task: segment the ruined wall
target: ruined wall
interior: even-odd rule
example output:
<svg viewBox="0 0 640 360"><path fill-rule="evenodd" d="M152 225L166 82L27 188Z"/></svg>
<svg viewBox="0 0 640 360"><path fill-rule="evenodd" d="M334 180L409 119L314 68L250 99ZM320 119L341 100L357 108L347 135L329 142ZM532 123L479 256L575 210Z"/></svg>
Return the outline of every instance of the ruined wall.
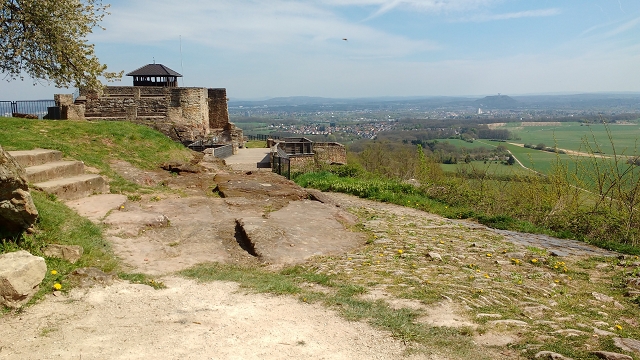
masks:
<svg viewBox="0 0 640 360"><path fill-rule="evenodd" d="M76 120L80 120L85 118L85 107L83 103L78 105L74 104L73 94L54 94L54 100L60 112L59 119Z"/></svg>
<svg viewBox="0 0 640 360"><path fill-rule="evenodd" d="M180 141L192 141L205 138L209 133L207 93L206 88L164 88L169 90L170 94L170 101L166 121L175 125L175 132Z"/></svg>
<svg viewBox="0 0 640 360"><path fill-rule="evenodd" d="M222 88L215 89L208 89L209 125L210 129L224 129L229 123L229 118L227 101L228 101L226 94L226 89Z"/></svg>
<svg viewBox="0 0 640 360"><path fill-rule="evenodd" d="M337 164L347 164L346 154L346 150L345 146L340 143L331 142L327 143L313 143L313 150L316 158L316 162L320 163Z"/></svg>
<svg viewBox="0 0 640 360"><path fill-rule="evenodd" d="M226 89L187 88L140 86L108 86L96 91L81 91L80 96L86 97L85 112L86 119L124 119L149 126L158 130L175 140L185 143L203 139L212 139L218 143L233 143L235 152L244 142L242 130L229 122Z"/></svg>
<svg viewBox="0 0 640 360"><path fill-rule="evenodd" d="M295 155L289 155L290 164L292 172L295 168L296 170L305 169L310 167L314 167L315 163L314 155L310 154L299 154Z"/></svg>
<svg viewBox="0 0 640 360"><path fill-rule="evenodd" d="M81 90L80 95L86 97L85 112L85 117L90 118L121 119L127 119L127 109L131 107L136 107L135 113L139 116L158 116L163 117L167 115L170 97L169 88L153 87L136 87L130 86L126 87L106 86L101 91L85 90Z"/></svg>
<svg viewBox="0 0 640 360"><path fill-rule="evenodd" d="M194 141L205 137L209 134L207 93L205 88L182 88L123 86L108 86L98 91L81 91L80 95L86 97L85 112L85 117L89 118L110 119L122 119L149 126L164 133L164 134L177 141L184 142Z"/></svg>

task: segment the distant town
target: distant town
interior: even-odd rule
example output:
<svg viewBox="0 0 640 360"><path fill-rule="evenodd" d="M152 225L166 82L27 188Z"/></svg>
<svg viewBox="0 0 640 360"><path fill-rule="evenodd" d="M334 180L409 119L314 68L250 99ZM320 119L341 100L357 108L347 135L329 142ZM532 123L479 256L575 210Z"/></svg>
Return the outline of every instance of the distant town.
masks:
<svg viewBox="0 0 640 360"><path fill-rule="evenodd" d="M380 132L399 130L410 130L416 123L442 120L471 121L477 123L491 123L505 121L578 121L589 122L605 120L610 121L630 120L640 118L640 94L585 94L581 95L532 96L511 97L506 95L489 96L478 99L450 97L439 97L418 99L410 98L390 99L386 98L372 99L339 99L302 97L278 98L262 101L229 101L229 113L232 120L245 130L245 134L277 134L323 136L333 138L337 135L347 139L375 139Z"/></svg>

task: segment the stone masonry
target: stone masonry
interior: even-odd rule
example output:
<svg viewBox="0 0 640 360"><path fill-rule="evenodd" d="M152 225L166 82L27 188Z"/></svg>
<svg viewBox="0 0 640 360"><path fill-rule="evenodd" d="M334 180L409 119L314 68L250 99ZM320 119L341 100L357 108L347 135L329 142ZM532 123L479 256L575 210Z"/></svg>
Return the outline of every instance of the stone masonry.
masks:
<svg viewBox="0 0 640 360"><path fill-rule="evenodd" d="M86 99L84 114L85 119L120 120L125 120L149 126L162 132L174 140L184 143L188 143L199 140L212 140L217 143L232 143L236 149L244 144L242 130L237 128L234 124L229 122L226 89L212 89L191 87L187 88L142 86L108 86L98 90L82 90L80 96Z"/></svg>

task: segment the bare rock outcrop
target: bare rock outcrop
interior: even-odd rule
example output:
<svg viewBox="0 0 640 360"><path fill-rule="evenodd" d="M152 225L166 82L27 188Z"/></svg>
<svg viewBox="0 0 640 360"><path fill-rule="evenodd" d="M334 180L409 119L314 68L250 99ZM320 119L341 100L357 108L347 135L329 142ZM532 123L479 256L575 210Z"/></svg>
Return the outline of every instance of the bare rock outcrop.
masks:
<svg viewBox="0 0 640 360"><path fill-rule="evenodd" d="M83 247L76 245L70 245L48 244L43 250L44 255L50 257L62 259L70 262L71 263L76 263L81 257L83 253Z"/></svg>
<svg viewBox="0 0 640 360"><path fill-rule="evenodd" d="M17 233L31 228L37 219L38 213L29 191L24 169L17 163L13 157L6 152L0 146L0 229L10 233Z"/></svg>
<svg viewBox="0 0 640 360"><path fill-rule="evenodd" d="M46 274L47 268L45 261L42 257L33 256L27 251L22 250L15 252L0 255L0 304L10 307L15 308L19 307L30 300L37 291Z"/></svg>

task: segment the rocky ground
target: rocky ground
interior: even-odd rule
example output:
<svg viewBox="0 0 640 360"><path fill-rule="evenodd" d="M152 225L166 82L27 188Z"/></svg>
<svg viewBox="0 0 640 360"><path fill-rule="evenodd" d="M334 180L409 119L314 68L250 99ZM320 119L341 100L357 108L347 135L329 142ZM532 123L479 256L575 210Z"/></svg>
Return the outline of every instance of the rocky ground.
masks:
<svg viewBox="0 0 640 360"><path fill-rule="evenodd" d="M202 162L194 172L141 171L122 161L111 165L120 175L145 187L138 195L101 195L67 203L71 208L103 225L116 254L131 271L153 275L168 287L157 291L148 286L117 281L110 285L74 289L65 295L49 298L19 313L0 317L0 359L48 358L125 359L154 357L199 359L216 358L259 358L394 359L399 358L454 359L463 358L456 345L434 340L432 346L402 341L365 323L344 321L334 310L288 297L248 293L229 282L200 283L177 276L176 272L204 262L257 265L273 270L292 264L364 288L363 300L383 302L393 308L410 311L425 329L448 329L469 338L473 353L488 359L562 358L562 354L576 358L626 358L640 358L638 339L638 276L640 264L635 257L625 257L576 242L540 236L492 230L472 222L451 220L406 207L369 201L342 194L326 194L303 189L280 177L264 171L234 171L217 162ZM331 292L335 289L310 284L317 292ZM596 355L597 350L619 353Z"/></svg>

